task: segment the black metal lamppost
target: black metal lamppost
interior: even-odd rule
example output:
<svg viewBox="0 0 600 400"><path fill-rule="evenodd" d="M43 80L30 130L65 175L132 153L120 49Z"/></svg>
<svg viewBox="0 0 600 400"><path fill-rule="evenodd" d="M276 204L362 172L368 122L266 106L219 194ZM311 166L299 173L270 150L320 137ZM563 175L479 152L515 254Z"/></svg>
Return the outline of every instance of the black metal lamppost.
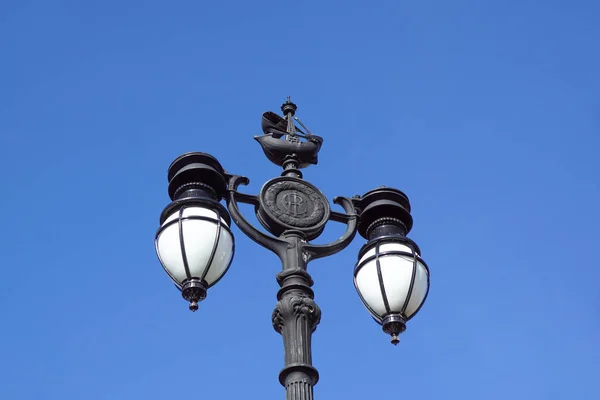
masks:
<svg viewBox="0 0 600 400"><path fill-rule="evenodd" d="M240 193L238 187L249 183L248 178L227 173L216 159L208 154L197 152L183 154L170 165L168 172L168 192L172 201L162 212L155 242L158 257L165 270L174 282L193 311L198 310L198 303L206 297L207 290L222 278L233 260L234 238L230 229L231 217L242 232L255 242L276 254L282 262L282 270L276 277L281 289L277 293L278 302L272 315L273 326L283 337L285 353L285 366L279 375L280 382L286 389L288 400L313 400L313 386L318 382L318 371L312 366L311 337L320 320L321 310L314 301L313 282L306 265L312 260L332 255L347 247L357 232L368 241L360 250L354 272L354 284L361 299L372 316L391 337L391 343L397 344L407 322L419 311L427 296L429 288L429 269L420 256L419 246L406 236L413 226L408 197L399 190L383 187L368 192L362 196L334 198L334 203L342 206L345 213L332 211L326 198L316 187L302 179L301 169L316 163L323 139L311 133L295 116L297 106L288 99L282 106L284 118L272 112L264 112L262 120L263 135L255 137L269 160L284 169L281 175L266 182L257 196ZM346 232L337 240L324 246L309 243L322 233L328 220L346 224ZM259 222L271 235L263 233L248 222L239 211L238 203L253 204ZM227 209L219 202L226 199ZM296 120L304 130L295 125Z"/></svg>

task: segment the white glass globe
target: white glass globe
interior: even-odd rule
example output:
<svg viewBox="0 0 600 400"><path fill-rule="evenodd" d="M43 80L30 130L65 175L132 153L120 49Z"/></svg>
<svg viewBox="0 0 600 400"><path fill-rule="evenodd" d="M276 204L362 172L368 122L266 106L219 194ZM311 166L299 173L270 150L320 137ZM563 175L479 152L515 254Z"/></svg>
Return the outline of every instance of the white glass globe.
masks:
<svg viewBox="0 0 600 400"><path fill-rule="evenodd" d="M232 261L234 240L227 224L215 210L197 206L190 206L176 211L167 218L157 233L156 242L156 250L160 261L166 271L180 288L185 279L196 278L203 279L209 287L218 281L226 271Z"/></svg>
<svg viewBox="0 0 600 400"><path fill-rule="evenodd" d="M379 248L377 253L377 244L373 245L359 260L355 273L355 286L364 303L376 319L381 322L386 315L394 313L401 314L408 320L417 312L427 295L429 284L429 272L420 257L415 252L416 264L413 262L412 251L408 245L395 241L383 241L378 243ZM385 299L386 297L389 309L386 306ZM380 272L378 271L378 261Z"/></svg>

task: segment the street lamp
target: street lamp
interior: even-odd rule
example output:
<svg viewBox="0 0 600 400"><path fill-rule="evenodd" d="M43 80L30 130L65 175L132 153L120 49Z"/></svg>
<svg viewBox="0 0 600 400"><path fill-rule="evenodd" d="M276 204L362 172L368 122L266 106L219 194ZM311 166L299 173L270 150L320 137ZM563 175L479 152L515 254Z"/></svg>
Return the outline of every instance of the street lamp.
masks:
<svg viewBox="0 0 600 400"><path fill-rule="evenodd" d="M163 211L160 218L160 227L157 232L155 242L157 255L166 272L182 292L182 297L190 302L190 309L195 312L198 308L198 302L205 298L207 289L220 280L229 267L233 258L234 248L234 239L230 227L230 217L225 208L219 203L226 189L225 173L218 161L211 156L201 153L187 153L177 158L171 165L168 172L169 186L169 196L173 201Z"/></svg>
<svg viewBox="0 0 600 400"><path fill-rule="evenodd" d="M362 196L335 198L333 202L343 208L344 212L331 211L328 201L317 188L303 179L301 169L316 164L323 139L309 131L295 115L297 106L288 99L281 107L284 117L272 112L264 112L262 120L263 135L255 137L269 160L284 169L281 175L266 182L257 196L240 193L238 187L249 183L248 178L227 173L216 159L208 154L196 152L183 154L170 165L168 172L170 204L162 212L155 240L156 251L161 264L193 311L206 296L207 290L223 277L233 260L234 238L230 228L232 219L243 233L258 244L275 253L281 260L283 270L276 275L280 288L277 294L278 301L272 316L273 327L284 337L285 365L279 376L280 383L286 388L288 400L308 400L313 398L313 387L320 377L312 364L311 336L320 321L321 311L314 301L313 282L306 268L310 261L335 254L347 247L358 233L368 241L360 250L354 272L354 284L361 299L369 312L391 338L392 344L398 344L399 336L406 328L406 322L416 315L426 299L429 289L429 269L421 257L419 247L407 236L413 225L408 197L399 190L383 187L368 192ZM346 224L346 231L339 239L324 245L311 244L322 232L329 221ZM246 220L238 208L238 203L253 204L258 221L271 235L264 233ZM220 203L224 198L227 204L227 209Z"/></svg>
<svg viewBox="0 0 600 400"><path fill-rule="evenodd" d="M412 226L413 222L410 212L410 204L406 195L397 189L387 188L371 190L354 203L361 209L358 231L368 241L359 252L359 259L354 272L354 283L360 298L375 320L382 325L384 332L391 334L391 342L396 346L399 342L398 335L406 329L405 323L417 313L425 301L429 288L429 269L420 256L420 250L415 242L406 237Z"/></svg>

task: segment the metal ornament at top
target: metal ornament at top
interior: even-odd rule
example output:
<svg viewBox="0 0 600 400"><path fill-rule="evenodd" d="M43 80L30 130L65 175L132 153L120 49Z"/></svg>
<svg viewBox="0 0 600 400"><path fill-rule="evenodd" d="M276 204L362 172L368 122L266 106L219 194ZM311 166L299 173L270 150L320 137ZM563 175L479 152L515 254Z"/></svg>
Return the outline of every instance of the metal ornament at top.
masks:
<svg viewBox="0 0 600 400"><path fill-rule="evenodd" d="M330 207L326 198L316 187L302 179L301 169L318 162L318 153L324 140L320 137L312 134L295 116L297 106L288 99L281 107L285 117L281 117L273 112L263 112L262 125L264 135L255 137L261 146L268 159L276 165L283 167L282 177L275 178L267 182L263 187L259 195L259 204L256 211L259 222L270 232L276 236L280 236L285 232L295 231L300 233L308 240L314 239L321 234L330 216ZM294 120L299 121L306 133L295 125Z"/></svg>
<svg viewBox="0 0 600 400"><path fill-rule="evenodd" d="M259 143L268 159L276 165L281 166L285 169L301 169L318 163L318 155L323 141L322 137L312 134L298 119L295 114L297 107L289 98L281 107L285 117L283 117L271 111L263 113L262 120L262 129L264 134L254 137ZM298 121L302 126L306 132L295 126L294 120ZM298 172L299 178L302 174Z"/></svg>

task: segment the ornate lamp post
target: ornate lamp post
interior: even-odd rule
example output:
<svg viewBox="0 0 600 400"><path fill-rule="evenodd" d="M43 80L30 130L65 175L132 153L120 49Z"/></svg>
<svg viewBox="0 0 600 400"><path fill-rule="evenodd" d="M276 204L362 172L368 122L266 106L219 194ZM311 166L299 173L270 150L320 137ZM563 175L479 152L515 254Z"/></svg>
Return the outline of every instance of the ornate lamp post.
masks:
<svg viewBox="0 0 600 400"><path fill-rule="evenodd" d="M262 120L263 135L255 137L270 161L283 168L282 175L266 182L257 196L240 193L238 187L249 183L248 178L227 173L213 156L197 152L183 154L172 163L168 171L170 203L162 213L155 241L158 258L193 312L206 296L208 288L218 282L228 269L234 255L234 238L230 229L231 217L242 232L255 242L276 254L281 260L282 270L276 277L281 289L277 293L278 301L272 316L273 327L284 337L285 366L279 375L279 381L286 388L288 400L309 400L313 398L313 387L320 377L312 364L311 337L320 320L321 310L314 301L313 282L306 266L311 260L336 254L349 245L357 232L368 241L360 250L354 272L354 281L358 294L372 316L390 336L393 344L399 343L398 335L405 330L407 322L419 311L427 296L429 288L429 271L416 244L406 237L413 225L408 197L399 190L382 187L352 198L336 197L334 203L342 206L345 213L332 211L326 198L316 187L302 179L302 169L318 162L318 155L323 139L311 133L295 116L297 106L288 99L282 106L284 118L272 112L264 112ZM322 233L328 220L345 224L347 231L337 240L324 246L309 243ZM263 233L248 222L239 210L238 203L253 204L259 222L271 235ZM227 204L227 209L219 202L224 199ZM303 130L295 126L295 120L302 126Z"/></svg>

